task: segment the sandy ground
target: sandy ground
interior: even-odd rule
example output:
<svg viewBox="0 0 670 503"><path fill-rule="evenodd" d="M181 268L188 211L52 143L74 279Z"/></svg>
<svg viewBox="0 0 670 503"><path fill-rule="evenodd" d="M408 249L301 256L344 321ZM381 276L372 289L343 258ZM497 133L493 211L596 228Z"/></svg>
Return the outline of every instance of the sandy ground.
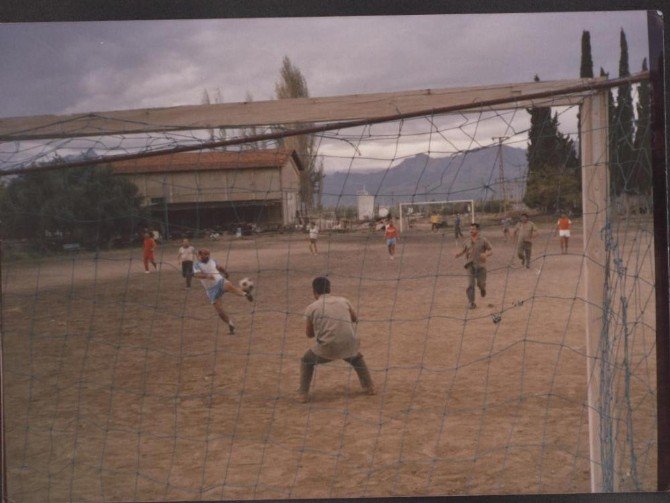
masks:
<svg viewBox="0 0 670 503"><path fill-rule="evenodd" d="M197 281L187 290L175 264L177 243L164 244L160 250L161 272L143 274L139 249L3 263L4 387L8 493L13 502L232 499L589 492L589 457L584 285L581 228L574 229L569 255L561 255L557 238L545 227L535 245L532 269L522 269L498 227L482 229L495 248L488 266L488 294L473 311L466 310L464 258L454 259L458 246L451 234L414 230L401 237L396 260L389 260L381 233L321 234L318 256L310 255L304 235L291 234L195 243L212 248L212 256L230 270L232 280L252 276L258 288L256 303L228 296L224 303L239 328L233 337L216 316ZM627 328L626 348L616 339L615 386L629 386L628 400L614 393L616 448L623 460L616 468L621 490L655 489L655 412L653 258L650 232L629 229L621 238L620 262L627 269L617 285L628 301L627 321L615 318ZM303 309L311 302L310 279L328 273L335 293L348 297L359 312L362 349L378 389L377 396L364 396L352 370L342 361L318 367L309 404L296 402L300 358L311 342L304 335Z"/></svg>

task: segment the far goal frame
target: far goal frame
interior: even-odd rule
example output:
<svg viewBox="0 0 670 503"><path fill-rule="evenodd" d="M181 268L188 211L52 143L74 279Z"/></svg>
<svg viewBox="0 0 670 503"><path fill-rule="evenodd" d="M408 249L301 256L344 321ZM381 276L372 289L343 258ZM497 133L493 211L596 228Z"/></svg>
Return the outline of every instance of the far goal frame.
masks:
<svg viewBox="0 0 670 503"><path fill-rule="evenodd" d="M410 203L399 203L398 208L399 229L401 233L404 231L403 222L403 207L419 205L439 205L450 204L465 203L469 204L470 210L469 212L470 216L470 224L475 223L475 201L472 199L463 199L461 200L430 201L417 201Z"/></svg>

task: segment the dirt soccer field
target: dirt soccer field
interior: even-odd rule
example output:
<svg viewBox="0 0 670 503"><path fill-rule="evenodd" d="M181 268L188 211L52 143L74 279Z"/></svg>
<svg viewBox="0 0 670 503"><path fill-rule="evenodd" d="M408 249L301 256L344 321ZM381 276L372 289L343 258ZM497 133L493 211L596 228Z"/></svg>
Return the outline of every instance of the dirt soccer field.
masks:
<svg viewBox="0 0 670 503"><path fill-rule="evenodd" d="M196 279L187 290L176 265L177 242L159 248L160 272L143 274L140 249L78 254L35 261L4 262L2 270L3 307L4 393L8 493L13 502L195 500L579 492L589 492L589 457L582 231L574 228L568 255L561 255L558 240L545 224L535 245L531 270L522 268L498 227L483 227L482 234L491 240L494 252L488 264L488 293L475 310L467 310L465 272L452 231L433 233L416 229L401 236L395 261L388 260L382 232L321 233L318 256L311 255L304 234L284 234L194 243L211 249L213 258L228 268L234 281L250 275L258 288L254 304L226 294L223 302L237 325L237 335L229 335ZM635 414L617 441L623 453L635 452L635 464L619 477L632 482L621 490L652 490L655 482L655 412L653 266L648 235L637 234L621 248L629 270L645 277L625 286L636 326L628 345L633 372L627 404ZM342 360L318 367L309 404L296 402L300 358L312 343L305 336L303 310L312 300L311 279L328 274L335 294L347 296L358 311L361 346L379 393L374 396L363 395L354 372Z"/></svg>

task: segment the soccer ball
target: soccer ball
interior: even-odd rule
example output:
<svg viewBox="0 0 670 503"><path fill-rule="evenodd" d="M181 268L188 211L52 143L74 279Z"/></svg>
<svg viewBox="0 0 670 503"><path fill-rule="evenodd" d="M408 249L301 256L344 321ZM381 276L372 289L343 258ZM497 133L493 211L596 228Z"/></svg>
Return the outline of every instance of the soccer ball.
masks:
<svg viewBox="0 0 670 503"><path fill-rule="evenodd" d="M252 280L250 278L246 277L239 281L239 286L242 290L246 292L250 292L254 288L254 284Z"/></svg>

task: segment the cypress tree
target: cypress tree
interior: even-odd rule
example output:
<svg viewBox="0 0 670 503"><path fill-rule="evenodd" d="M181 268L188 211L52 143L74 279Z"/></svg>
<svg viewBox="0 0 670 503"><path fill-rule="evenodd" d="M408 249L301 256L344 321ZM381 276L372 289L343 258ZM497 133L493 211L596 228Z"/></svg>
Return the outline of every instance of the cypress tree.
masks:
<svg viewBox="0 0 670 503"><path fill-rule="evenodd" d="M580 78L594 78L593 69L593 63L591 51L590 32L586 30L582 32L581 49ZM577 116L578 122L578 133L581 138L581 115L579 112Z"/></svg>
<svg viewBox="0 0 670 503"><path fill-rule="evenodd" d="M615 113L614 101L611 89L607 89L608 127L608 147L609 159L610 165L616 156L615 151L615 126L616 122ZM600 66L600 77L609 78L609 74Z"/></svg>
<svg viewBox="0 0 670 503"><path fill-rule="evenodd" d="M590 32L585 30L582 34L581 45L581 57L580 74L580 78L594 78L593 67L593 63L591 51Z"/></svg>
<svg viewBox="0 0 670 503"><path fill-rule="evenodd" d="M558 115L552 115L550 107L535 107L527 110L530 115L529 143L527 151L528 169L528 176L524 203L531 208L537 208L543 211L576 210L580 207L579 163L575 150L574 142L567 136L560 133L558 129ZM536 75L535 82L540 81Z"/></svg>
<svg viewBox="0 0 670 503"><path fill-rule="evenodd" d="M642 194L649 195L651 191L651 184L652 180L651 171L650 126L650 91L648 81L644 80L639 84L638 91L638 101L636 106L637 124L634 142L634 168L631 177L631 186L638 192ZM642 70L643 72L648 70L646 57L642 64Z"/></svg>
<svg viewBox="0 0 670 503"><path fill-rule="evenodd" d="M631 175L634 163L633 138L633 116L632 85L624 84L618 88L616 103L614 108L613 149L610 161L614 193L630 192L633 188L631 184ZM630 75L628 59L628 48L625 33L622 28L620 35L620 45L621 51L619 65L619 77L626 77Z"/></svg>
<svg viewBox="0 0 670 503"><path fill-rule="evenodd" d="M592 52L591 47L590 32L586 30L582 31L581 48L580 78L594 78ZM581 192L581 172L579 168L581 165L581 113L578 111L577 118L577 125L579 144L578 142L576 157L576 164L577 166L574 172L575 182Z"/></svg>

